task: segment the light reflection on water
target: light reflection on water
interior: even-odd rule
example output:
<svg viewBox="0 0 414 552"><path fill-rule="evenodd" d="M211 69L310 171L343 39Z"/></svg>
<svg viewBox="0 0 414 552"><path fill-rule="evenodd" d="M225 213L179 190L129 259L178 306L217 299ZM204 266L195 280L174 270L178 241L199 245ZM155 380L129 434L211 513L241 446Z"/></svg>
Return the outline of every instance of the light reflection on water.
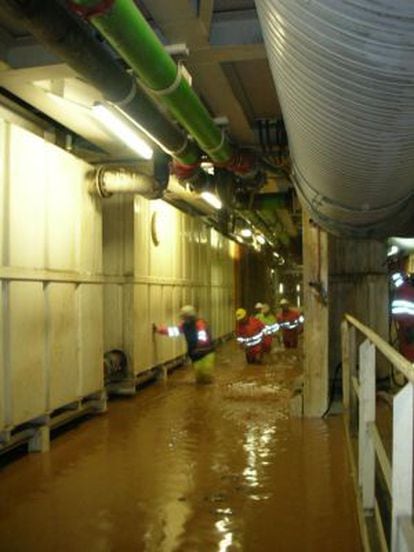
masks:
<svg viewBox="0 0 414 552"><path fill-rule="evenodd" d="M274 366L246 367L241 353L229 344L219 366L215 385L196 387L188 370L177 371L167 382L147 388L132 399L113 401L107 415L82 423L53 442L50 454L26 457L7 466L0 474L0 487L4 498L0 502L0 549L59 551L87 550L103 552L118 550L145 552L231 552L238 550L253 552L271 552L278 542L278 551L360 551L353 497L340 420L308 421L290 419L288 414L289 384L298 371L291 361Z"/></svg>

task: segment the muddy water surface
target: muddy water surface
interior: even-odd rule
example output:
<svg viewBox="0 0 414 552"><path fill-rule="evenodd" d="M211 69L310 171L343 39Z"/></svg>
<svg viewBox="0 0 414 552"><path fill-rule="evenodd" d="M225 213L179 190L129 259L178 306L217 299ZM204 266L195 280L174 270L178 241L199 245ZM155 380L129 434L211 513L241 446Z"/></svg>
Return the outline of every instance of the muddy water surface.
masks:
<svg viewBox="0 0 414 552"><path fill-rule="evenodd" d="M342 424L339 417L326 421L291 419L287 412L291 383L299 370L293 352L280 352L270 365L246 368L242 354L231 343L219 351L216 384L200 387L193 384L189 369L177 370L166 383L160 382L140 392L135 398L111 401L108 414L88 420L53 440L50 454L26 455L4 466L0 472L0 551L103 551L190 552L357 551L361 550Z"/></svg>

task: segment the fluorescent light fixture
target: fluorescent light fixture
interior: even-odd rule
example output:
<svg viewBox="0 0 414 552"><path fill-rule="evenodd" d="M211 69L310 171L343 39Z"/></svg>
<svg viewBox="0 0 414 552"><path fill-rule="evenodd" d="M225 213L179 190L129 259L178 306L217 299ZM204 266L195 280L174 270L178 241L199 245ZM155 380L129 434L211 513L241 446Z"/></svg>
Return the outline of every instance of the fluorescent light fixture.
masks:
<svg viewBox="0 0 414 552"><path fill-rule="evenodd" d="M283 283L279 283L279 293L282 294L284 293L284 285Z"/></svg>
<svg viewBox="0 0 414 552"><path fill-rule="evenodd" d="M207 173L211 175L214 175L214 165L210 162L202 162L200 165L201 168Z"/></svg>
<svg viewBox="0 0 414 552"><path fill-rule="evenodd" d="M128 147L142 158L148 160L152 158L153 154L153 150L144 140L116 115L108 108L101 104L95 104L92 108L92 114L108 131L123 142Z"/></svg>
<svg viewBox="0 0 414 552"><path fill-rule="evenodd" d="M256 238L258 243L262 245L264 245L266 242L266 240L263 235L259 234Z"/></svg>
<svg viewBox="0 0 414 552"><path fill-rule="evenodd" d="M297 284L296 289L297 292L300 292L300 284Z"/></svg>
<svg viewBox="0 0 414 552"><path fill-rule="evenodd" d="M395 245L392 245L387 254L388 257L394 255L396 255L399 251L399 247Z"/></svg>
<svg viewBox="0 0 414 552"><path fill-rule="evenodd" d="M279 258L280 256L277 252L273 252L273 256L276 258Z"/></svg>
<svg viewBox="0 0 414 552"><path fill-rule="evenodd" d="M203 200L216 209L221 209L222 207L222 203L218 197L214 194L210 192L206 191L203 191L200 195Z"/></svg>
<svg viewBox="0 0 414 552"><path fill-rule="evenodd" d="M240 231L240 235L245 238L250 238L252 235L252 230L249 228L244 228Z"/></svg>

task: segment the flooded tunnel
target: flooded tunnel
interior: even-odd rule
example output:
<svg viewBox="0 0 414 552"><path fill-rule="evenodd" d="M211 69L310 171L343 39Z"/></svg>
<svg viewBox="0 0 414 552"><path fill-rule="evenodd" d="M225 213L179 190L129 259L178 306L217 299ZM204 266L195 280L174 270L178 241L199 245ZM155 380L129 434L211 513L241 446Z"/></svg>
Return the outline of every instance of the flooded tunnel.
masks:
<svg viewBox="0 0 414 552"><path fill-rule="evenodd" d="M191 552L414 551L413 498L414 386L414 244L412 218L413 8L404 2L306 2L278 0L4 0L0 12L0 551L102 551Z"/></svg>

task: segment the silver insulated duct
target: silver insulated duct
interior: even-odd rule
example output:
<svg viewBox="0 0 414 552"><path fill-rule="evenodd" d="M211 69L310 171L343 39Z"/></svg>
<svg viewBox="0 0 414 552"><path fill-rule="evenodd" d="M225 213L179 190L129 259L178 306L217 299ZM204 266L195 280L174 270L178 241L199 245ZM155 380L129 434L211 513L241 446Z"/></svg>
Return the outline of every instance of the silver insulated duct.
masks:
<svg viewBox="0 0 414 552"><path fill-rule="evenodd" d="M293 177L299 196L316 221L331 232L358 237L379 237L414 234L413 212L414 202L414 6L413 0L256 0L271 68L279 97L287 130L293 166Z"/></svg>

